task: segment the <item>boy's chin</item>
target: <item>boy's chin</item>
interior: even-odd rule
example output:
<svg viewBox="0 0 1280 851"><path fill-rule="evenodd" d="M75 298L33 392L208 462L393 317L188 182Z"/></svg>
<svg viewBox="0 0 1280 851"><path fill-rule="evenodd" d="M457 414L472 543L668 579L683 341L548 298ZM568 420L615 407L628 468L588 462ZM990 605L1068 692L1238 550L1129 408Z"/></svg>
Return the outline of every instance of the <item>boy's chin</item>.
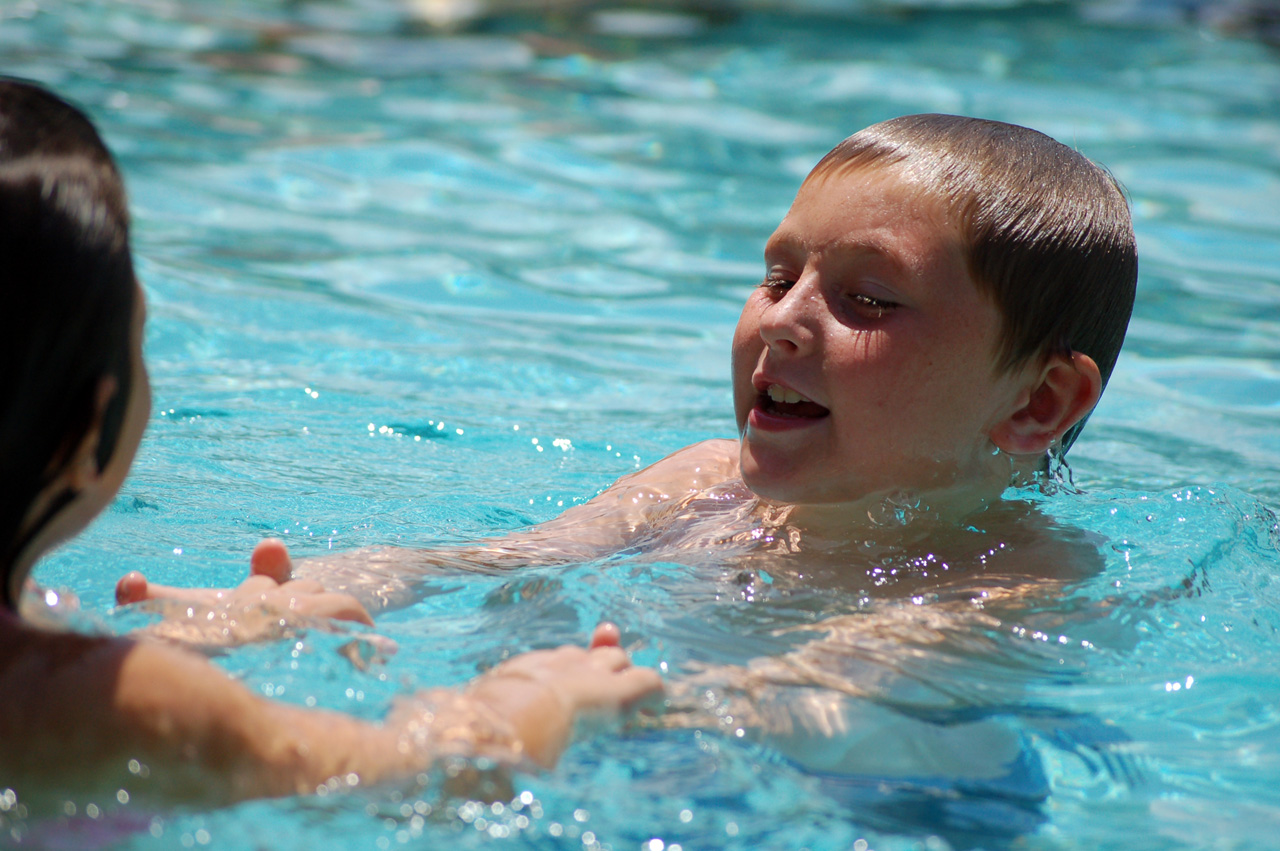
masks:
<svg viewBox="0 0 1280 851"><path fill-rule="evenodd" d="M739 465L741 478L746 486L760 499L773 503L790 503L795 501L796 490L794 482L789 482L783 465L779 463L770 463L756 454L744 440L740 445Z"/></svg>
<svg viewBox="0 0 1280 851"><path fill-rule="evenodd" d="M795 467L782 463L770 463L767 459L758 457L744 446L740 459L741 476L744 483L756 496L768 503L780 505L826 505L856 502L862 497L853 487L841 488L836 492L818 485L805 477Z"/></svg>

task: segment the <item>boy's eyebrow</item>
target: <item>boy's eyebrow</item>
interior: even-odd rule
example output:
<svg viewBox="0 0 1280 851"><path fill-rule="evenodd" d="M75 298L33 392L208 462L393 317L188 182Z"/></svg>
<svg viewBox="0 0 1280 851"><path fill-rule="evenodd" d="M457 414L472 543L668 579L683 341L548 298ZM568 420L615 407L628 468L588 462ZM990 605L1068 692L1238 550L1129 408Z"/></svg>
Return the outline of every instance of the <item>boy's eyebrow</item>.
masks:
<svg viewBox="0 0 1280 851"><path fill-rule="evenodd" d="M857 255L873 255L883 259L889 263L898 271L905 273L909 270L909 265L899 251L885 241L861 236L843 238L822 247L822 254L826 254L833 249L845 253ZM791 253L799 250L809 254L815 253L813 248L800 235L778 229L767 242L764 253L766 262L779 253Z"/></svg>

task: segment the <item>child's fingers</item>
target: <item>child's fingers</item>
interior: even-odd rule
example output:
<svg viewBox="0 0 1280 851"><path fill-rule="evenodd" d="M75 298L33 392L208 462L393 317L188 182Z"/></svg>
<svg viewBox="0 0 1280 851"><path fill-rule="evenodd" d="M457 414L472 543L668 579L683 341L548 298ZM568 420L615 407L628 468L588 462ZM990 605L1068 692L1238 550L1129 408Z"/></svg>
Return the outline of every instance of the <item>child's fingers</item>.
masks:
<svg viewBox="0 0 1280 851"><path fill-rule="evenodd" d="M372 618L364 606L354 597L346 593L326 591L323 583L314 579L296 579L277 586L279 590L267 589L273 599L279 600L283 595L287 608L312 617L358 622L368 626L374 626ZM272 578L256 574L241 585L242 589L256 582L266 582Z"/></svg>
<svg viewBox="0 0 1280 851"><path fill-rule="evenodd" d="M607 646L614 647L620 646L621 636L620 628L611 622L603 621L595 627L588 646L590 650Z"/></svg>
<svg viewBox="0 0 1280 851"><path fill-rule="evenodd" d="M590 662L594 667L613 672L619 672L632 666L629 654L621 648L615 645L594 647L588 651Z"/></svg>
<svg viewBox="0 0 1280 851"><path fill-rule="evenodd" d="M153 600L169 600L213 606L228 600L233 595L248 597L266 594L280 586L269 576L252 576L235 589L174 587L149 582L144 575L133 570L118 581L116 589L116 598L119 606Z"/></svg>
<svg viewBox="0 0 1280 851"><path fill-rule="evenodd" d="M191 602L210 603L215 602L221 593L221 589L173 587L149 582L144 575L137 571L131 571L119 580L116 587L116 600L120 606L152 600L168 600L173 599Z"/></svg>
<svg viewBox="0 0 1280 851"><path fill-rule="evenodd" d="M308 594L317 594L325 592L325 586L319 580L311 579L297 579L278 585L283 591L290 592L301 595Z"/></svg>
<svg viewBox="0 0 1280 851"><path fill-rule="evenodd" d="M292 564L286 545L278 538L268 538L259 542L251 555L251 574L257 576L268 576L281 585L291 580L292 570Z"/></svg>
<svg viewBox="0 0 1280 851"><path fill-rule="evenodd" d="M374 626L373 620L365 608L353 597L347 594L334 592L326 592L298 598L300 604L297 608L301 613L312 617L356 622L369 626Z"/></svg>
<svg viewBox="0 0 1280 851"><path fill-rule="evenodd" d="M143 601L148 599L149 584L145 576L137 571L131 571L118 580L115 591L117 605L126 605Z"/></svg>
<svg viewBox="0 0 1280 851"><path fill-rule="evenodd" d="M641 667L631 667L614 675L623 686L624 694L622 698L623 704L628 706L646 699L655 697L665 692L664 684L658 671L651 668Z"/></svg>

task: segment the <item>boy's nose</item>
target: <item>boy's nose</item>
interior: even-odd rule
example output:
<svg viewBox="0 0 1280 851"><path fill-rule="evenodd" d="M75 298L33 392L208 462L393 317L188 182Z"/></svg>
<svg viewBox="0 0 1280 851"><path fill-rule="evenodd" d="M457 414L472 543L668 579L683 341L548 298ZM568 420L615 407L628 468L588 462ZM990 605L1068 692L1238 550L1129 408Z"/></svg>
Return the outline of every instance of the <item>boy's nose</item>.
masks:
<svg viewBox="0 0 1280 851"><path fill-rule="evenodd" d="M765 310L760 321L760 336L769 347L785 354L803 353L812 347L816 338L815 315L821 301L821 295L812 287L798 281L784 295Z"/></svg>

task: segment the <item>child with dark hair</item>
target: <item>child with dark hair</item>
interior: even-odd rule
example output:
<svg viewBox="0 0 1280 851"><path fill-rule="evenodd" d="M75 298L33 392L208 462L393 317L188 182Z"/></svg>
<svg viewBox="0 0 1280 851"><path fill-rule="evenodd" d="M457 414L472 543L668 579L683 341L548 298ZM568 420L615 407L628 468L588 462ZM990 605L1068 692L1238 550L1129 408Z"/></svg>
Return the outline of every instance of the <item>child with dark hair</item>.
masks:
<svg viewBox="0 0 1280 851"><path fill-rule="evenodd" d="M83 529L117 493L135 454L148 417L151 395L141 353L145 306L130 259L127 206L120 174L90 122L76 109L34 84L0 79L0 280L6 328L0 336L0 645L0 782L31 810L76 801L102 804L116 800L223 803L250 797L308 793L331 783L362 785L418 775L439 758L482 756L504 762L554 763L578 715L617 712L662 688L656 671L631 667L614 626L601 624L587 649L567 647L515 656L458 691L438 690L406 698L382 725L261 699L195 654L153 642L52 631L20 618L17 603L27 576L40 556ZM257 605L284 614L369 620L360 605L344 595L324 594L316 583L274 583L268 547L248 591Z"/></svg>

